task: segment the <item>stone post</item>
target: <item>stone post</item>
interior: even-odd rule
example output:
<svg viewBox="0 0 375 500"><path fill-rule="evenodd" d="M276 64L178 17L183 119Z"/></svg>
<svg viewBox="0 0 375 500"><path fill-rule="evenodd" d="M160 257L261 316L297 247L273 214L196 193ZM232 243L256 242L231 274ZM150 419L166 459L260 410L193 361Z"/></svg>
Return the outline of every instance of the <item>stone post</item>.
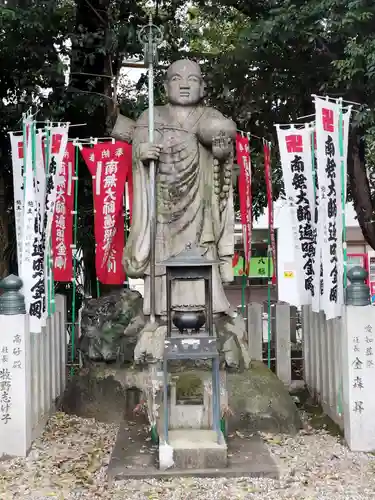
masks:
<svg viewBox="0 0 375 500"><path fill-rule="evenodd" d="M4 291L0 298L0 456L5 455L25 457L31 445L31 404L30 335L24 297L20 292L22 285L21 279L11 274L0 282L0 288Z"/></svg>
<svg viewBox="0 0 375 500"><path fill-rule="evenodd" d="M343 404L344 430L346 442L351 450L364 452L375 451L375 399L373 393L375 378L375 307L370 305L369 292L368 286L364 282L368 273L362 268L357 266L348 271L348 277L351 283L346 290L346 303L342 333L342 362Z"/></svg>
<svg viewBox="0 0 375 500"><path fill-rule="evenodd" d="M346 304L354 306L365 306L371 304L370 297L370 290L368 286L364 283L368 276L368 272L360 266L355 266L348 271L347 276L350 282L346 290Z"/></svg>

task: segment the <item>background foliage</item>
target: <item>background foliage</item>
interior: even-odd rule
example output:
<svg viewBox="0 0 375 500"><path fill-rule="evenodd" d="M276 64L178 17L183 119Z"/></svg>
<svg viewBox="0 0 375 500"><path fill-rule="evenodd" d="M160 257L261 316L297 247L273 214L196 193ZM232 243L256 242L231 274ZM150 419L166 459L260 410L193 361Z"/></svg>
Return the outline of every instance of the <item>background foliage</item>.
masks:
<svg viewBox="0 0 375 500"><path fill-rule="evenodd" d="M363 232L370 245L375 249L375 198L368 180L375 169L375 151L373 147L375 135L375 4L370 0L197 0L190 2L180 0L159 0L154 6L155 22L164 27L165 41L160 51L162 65L188 55L202 63L207 77L207 101L237 121L239 128L276 143L274 123L289 123L313 112L311 94L326 94L358 102L350 135L349 185ZM3 201L0 205L0 224L8 229L6 251L0 258L5 265L4 272L15 271L15 240L13 219L11 163L9 153L8 131L20 129L21 114L32 104L39 119L67 120L74 124L87 124L71 130L73 135L79 137L101 137L108 134L119 111L134 119L147 105L147 82L145 73L135 84L129 80L123 60L139 60L143 56L135 30L148 22L147 1L138 0L10 0L0 9L0 61L2 72L0 83L0 154L2 165L0 183ZM79 245L82 251L86 270L86 290L95 289L92 199L91 183L86 166L79 164ZM257 214L265 204L262 160L262 142L254 137L252 148L254 183L254 207ZM274 197L278 197L283 188L276 151L273 147ZM161 69L157 73L157 101L163 101Z"/></svg>

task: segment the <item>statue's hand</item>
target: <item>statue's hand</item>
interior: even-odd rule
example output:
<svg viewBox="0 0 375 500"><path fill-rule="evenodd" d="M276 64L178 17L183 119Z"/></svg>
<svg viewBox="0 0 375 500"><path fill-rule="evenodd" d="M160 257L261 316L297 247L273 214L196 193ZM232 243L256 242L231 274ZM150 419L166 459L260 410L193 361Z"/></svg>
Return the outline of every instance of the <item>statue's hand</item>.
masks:
<svg viewBox="0 0 375 500"><path fill-rule="evenodd" d="M144 143L139 146L139 152L140 160L145 164L149 163L149 161L153 160L155 161L159 159L160 154L162 150L162 145L155 144L151 143Z"/></svg>
<svg viewBox="0 0 375 500"><path fill-rule="evenodd" d="M233 150L233 143L231 138L223 134L213 138L212 145L212 151L214 158L215 158L221 161L226 159L230 155Z"/></svg>

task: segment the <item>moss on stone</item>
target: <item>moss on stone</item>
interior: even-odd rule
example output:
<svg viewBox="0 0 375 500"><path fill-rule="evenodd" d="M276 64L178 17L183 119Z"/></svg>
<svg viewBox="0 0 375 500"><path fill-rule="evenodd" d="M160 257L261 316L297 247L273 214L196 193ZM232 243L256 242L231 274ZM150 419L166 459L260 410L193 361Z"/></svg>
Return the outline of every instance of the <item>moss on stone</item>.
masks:
<svg viewBox="0 0 375 500"><path fill-rule="evenodd" d="M252 361L250 368L241 373L229 373L227 377L227 385L229 401L229 405L234 413L231 419L233 425L247 425L255 430L262 430L278 432L296 433L301 427L301 422L298 410L285 386L276 376L264 363L256 361Z"/></svg>
<svg viewBox="0 0 375 500"><path fill-rule="evenodd" d="M281 381L262 362L252 362L250 368L241 373L227 373L227 387L229 402L229 406L234 413L228 420L229 432L243 428L247 428L254 432L258 431L295 433L301 428L301 422L298 410L287 390ZM95 416L94 411L98 411L98 418L110 421L110 414L114 413L113 421L118 421L119 416L124 409L122 399L128 387L138 387L141 391L145 373L135 368L108 367L104 364L97 364L88 369L83 369L80 375L76 376L72 382L70 402L76 400L75 404L66 405L66 411L71 406L77 414ZM171 375L176 382L176 388L180 395L191 398L202 396L202 379L207 379L207 370L187 370ZM113 402L114 393L119 400Z"/></svg>
<svg viewBox="0 0 375 500"><path fill-rule="evenodd" d="M184 398L188 398L199 397L203 396L203 386L201 377L195 373L191 372L182 373L175 377L174 376L176 388L177 399Z"/></svg>
<svg viewBox="0 0 375 500"><path fill-rule="evenodd" d="M292 394L298 399L299 403L299 408L304 411L308 415L309 419L309 424L315 429L323 429L333 436L343 436L343 431L329 416L324 413L322 408L317 402L313 401L307 389L301 389L303 390L296 391Z"/></svg>

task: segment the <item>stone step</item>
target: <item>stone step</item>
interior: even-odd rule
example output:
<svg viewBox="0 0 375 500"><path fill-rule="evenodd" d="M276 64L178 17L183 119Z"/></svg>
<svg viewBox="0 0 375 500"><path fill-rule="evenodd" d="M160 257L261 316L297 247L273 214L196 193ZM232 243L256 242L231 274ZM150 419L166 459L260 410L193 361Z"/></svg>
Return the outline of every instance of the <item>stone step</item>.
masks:
<svg viewBox="0 0 375 500"><path fill-rule="evenodd" d="M183 470L192 470L221 469L227 467L227 445L222 434L221 435L220 445L217 441L217 433L212 430L190 429L169 430L168 444L173 450L173 455L174 467ZM161 449L159 449L159 453L160 469L164 468Z"/></svg>

